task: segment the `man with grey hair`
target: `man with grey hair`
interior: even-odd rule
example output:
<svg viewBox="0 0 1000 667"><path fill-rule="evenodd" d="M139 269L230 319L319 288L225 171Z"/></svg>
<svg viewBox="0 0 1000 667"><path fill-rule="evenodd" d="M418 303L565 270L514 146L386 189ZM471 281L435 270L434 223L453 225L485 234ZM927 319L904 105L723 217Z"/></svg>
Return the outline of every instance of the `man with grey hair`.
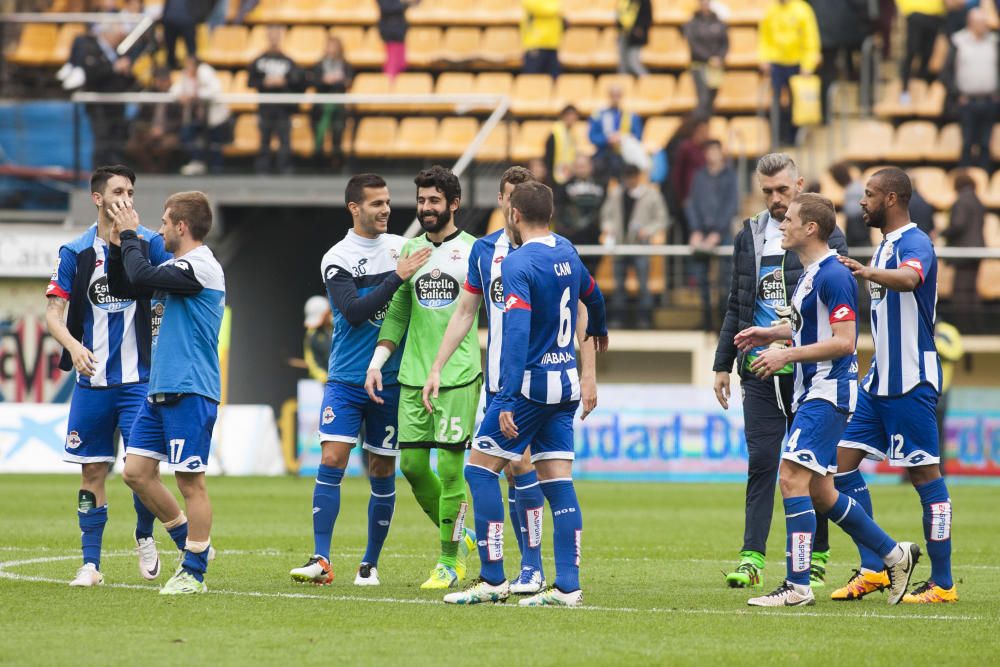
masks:
<svg viewBox="0 0 1000 667"><path fill-rule="evenodd" d="M783 440L792 417L791 406L793 379L791 364L766 380L759 380L749 367L765 347L739 352L734 342L735 334L750 326L768 326L790 316L790 297L803 271L802 262L796 254L781 248L782 233L779 228L792 200L803 191L804 181L791 157L783 152L761 156L755 170L767 209L745 221L734 242L731 289L713 366L715 374L714 388L717 399L724 409L728 409L730 396L730 376L735 361L741 384L748 462L744 538L738 566L725 577L730 588L761 587L767 540L772 517L775 487ZM826 519L818 517L811 571L812 586L824 586L825 568L829 553ZM843 232L838 227L829 238L829 245L843 255L848 253ZM771 345L785 345L787 341Z"/></svg>

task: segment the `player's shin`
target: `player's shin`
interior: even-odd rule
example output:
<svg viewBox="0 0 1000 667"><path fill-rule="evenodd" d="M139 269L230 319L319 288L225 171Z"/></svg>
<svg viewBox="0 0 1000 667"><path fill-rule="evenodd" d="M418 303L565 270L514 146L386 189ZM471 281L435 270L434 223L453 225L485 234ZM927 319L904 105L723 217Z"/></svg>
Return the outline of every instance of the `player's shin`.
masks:
<svg viewBox="0 0 1000 667"><path fill-rule="evenodd" d="M503 564L504 509L498 474L486 468L470 464L465 467L464 475L471 491L475 515L475 522L481 566L480 578L493 585L497 585L506 580Z"/></svg>
<svg viewBox="0 0 1000 667"><path fill-rule="evenodd" d="M366 550L362 562L373 566L377 566L380 554L389 531L396 500L395 475L384 477L370 477L371 493L368 510L368 538Z"/></svg>
<svg viewBox="0 0 1000 667"><path fill-rule="evenodd" d="M178 550L183 551L187 542L188 530L188 521L185 514L181 512L173 519L163 522L164 527L177 547Z"/></svg>
<svg viewBox="0 0 1000 667"><path fill-rule="evenodd" d="M333 528L340 510L340 487L344 473L344 469L320 464L314 489L312 510L314 537L314 554L329 560Z"/></svg>
<svg viewBox="0 0 1000 667"><path fill-rule="evenodd" d="M422 448L403 449L400 458L400 469L407 480L420 507L436 526L440 525L440 510L441 482L431 468L429 460L430 450Z"/></svg>
<svg viewBox="0 0 1000 667"><path fill-rule="evenodd" d="M954 585L951 568L951 540L952 506L944 478L938 478L932 481L916 487L923 507L923 526L927 549L931 562L931 579L937 587L950 590Z"/></svg>
<svg viewBox="0 0 1000 667"><path fill-rule="evenodd" d="M104 528L107 522L108 514L107 504L96 508L96 496L93 492L81 489L78 498L78 521L81 533L81 545L84 564L92 563L96 569L100 569L101 552Z"/></svg>
<svg viewBox="0 0 1000 667"><path fill-rule="evenodd" d="M542 572L541 544L542 540L542 525L545 497L537 478L535 470L515 477L517 516L523 542L521 546L522 559L521 563L522 567L530 567Z"/></svg>
<svg viewBox="0 0 1000 667"><path fill-rule="evenodd" d="M511 482L508 487L508 512L513 530L516 538L519 551L523 559L524 549L524 535L517 505L517 493L514 481L511 478Z"/></svg>
<svg viewBox="0 0 1000 667"><path fill-rule="evenodd" d="M142 502L138 495L133 491L133 503L136 513L137 518L135 534L136 539L143 539L152 537L153 535L155 516Z"/></svg>
<svg viewBox="0 0 1000 667"><path fill-rule="evenodd" d="M459 544L465 535L464 520L468 505L463 474L465 450L456 450L437 449L437 462L438 476L441 483L440 506L439 504L441 554L438 562L452 568L456 567ZM501 501L501 521L503 520L502 499ZM499 484L496 490L499 494Z"/></svg>
<svg viewBox="0 0 1000 667"><path fill-rule="evenodd" d="M873 518L873 507L869 489L860 469L855 469L849 472L841 473L834 475L835 488L842 494L854 500L868 516ZM859 552L862 571L878 572L882 570L884 565L879 555L858 541L854 540Z"/></svg>
<svg viewBox="0 0 1000 667"><path fill-rule="evenodd" d="M845 494L838 492L836 501L827 513L828 517L842 528L854 539L877 554L882 562L894 551L897 543L875 523L859 504Z"/></svg>
<svg viewBox="0 0 1000 667"><path fill-rule="evenodd" d="M810 568L813 544L816 527L816 513L813 506L812 499L808 496L797 496L784 499L784 503L787 539L786 544L786 581L799 586L808 587L810 583Z"/></svg>
<svg viewBox="0 0 1000 667"><path fill-rule="evenodd" d="M182 564L182 569L192 575L200 582L204 580L204 576L207 570L210 542L210 538L203 541L194 541L188 538L185 548Z"/></svg>
<svg viewBox="0 0 1000 667"><path fill-rule="evenodd" d="M540 482L544 496L549 502L553 517L553 538L556 572L555 587L565 593L573 592L580 589L579 573L580 565L580 552L582 528L582 514L573 483L571 478L556 478Z"/></svg>

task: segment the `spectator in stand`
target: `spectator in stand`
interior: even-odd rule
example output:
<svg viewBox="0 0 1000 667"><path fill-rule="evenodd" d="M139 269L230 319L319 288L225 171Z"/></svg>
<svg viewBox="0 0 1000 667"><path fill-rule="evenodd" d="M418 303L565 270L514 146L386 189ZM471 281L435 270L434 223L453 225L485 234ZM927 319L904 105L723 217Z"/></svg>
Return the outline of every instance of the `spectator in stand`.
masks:
<svg viewBox="0 0 1000 667"><path fill-rule="evenodd" d="M680 142L677 148L676 155L670 166L669 177L674 195L677 199L677 206L680 213L678 221L678 232L674 235L678 243L688 244L689 230L685 213L694 177L697 171L705 165L706 161L703 147L710 138L709 133L709 120L703 116L696 116L692 128L690 136Z"/></svg>
<svg viewBox="0 0 1000 667"><path fill-rule="evenodd" d="M847 74L850 78L854 72L854 56L861 48L864 41L874 29L869 0L808 0L815 14L820 34L821 58L819 73L821 80L821 95L820 99L824 122L829 124L831 111L827 106L827 94L832 84L838 77L839 64L842 58L847 67Z"/></svg>
<svg viewBox="0 0 1000 667"><path fill-rule="evenodd" d="M82 66L84 56L93 49L93 43L105 29L107 23L94 23L86 33L76 36L71 44L69 57L66 63L57 71L56 76L66 90L76 90L84 85L86 78L85 72ZM131 63L148 50L155 50L154 40L148 32L134 44L125 54ZM111 14L120 11L115 0L103 0L91 9L97 13ZM127 0L120 9L123 14L144 14L143 6L138 0ZM128 22L123 19L120 27L126 37L136 26L136 22Z"/></svg>
<svg viewBox="0 0 1000 667"><path fill-rule="evenodd" d="M268 49L249 65L248 85L262 93L283 93L300 92L301 74L292 60L281 51L283 28L271 25L268 29ZM277 157L277 170L283 173L291 173L290 116L297 109L297 105L273 104L260 104L258 111L260 139L260 152L255 165L257 173L266 173L270 170L271 154L271 137L276 134L279 142Z"/></svg>
<svg viewBox="0 0 1000 667"><path fill-rule="evenodd" d="M622 178L624 164L630 163L639 168L643 165L637 164L643 156L649 161L641 144L642 130L642 120L637 114L623 110L622 105L623 91L621 85L613 84L609 88L609 104L595 113L590 120L589 137L597 152L594 157L595 167L599 178L606 180L613 178Z"/></svg>
<svg viewBox="0 0 1000 667"><path fill-rule="evenodd" d="M625 165L622 181L611 190L601 209L601 225L605 243L611 246L618 244L646 245L663 242L669 222L666 206L658 189L642 182L642 173L635 165ZM650 256L623 255L614 257L614 270L615 288L611 300L612 310L611 327L621 327L625 304L625 284L629 266L634 267L639 288L637 327L643 329L651 328L653 300L648 284L650 261Z"/></svg>
<svg viewBox="0 0 1000 667"><path fill-rule="evenodd" d="M908 89L914 58L919 58L917 75L926 81L931 81L929 66L937 36L943 28L945 11L944 0L897 0L899 12L906 19L906 46L904 55L900 63L900 76L902 87L900 102L905 105L911 104L911 97Z"/></svg>
<svg viewBox="0 0 1000 667"><path fill-rule="evenodd" d="M648 43L649 31L653 20L651 0L619 0L617 7L617 21L619 33L619 59L618 72L631 74L635 76L644 76L649 72L641 62L641 49Z"/></svg>
<svg viewBox="0 0 1000 667"><path fill-rule="evenodd" d="M934 220L935 209L920 193L918 187L918 182L913 174L908 174L911 181L912 193L909 205L910 220L916 224L918 228L928 234L932 239L936 238L936 232Z"/></svg>
<svg viewBox="0 0 1000 667"><path fill-rule="evenodd" d="M130 124L129 137L125 149L130 164L140 173L160 173L173 172L178 162L178 151L180 146L181 116L180 108L174 104L161 104L152 103L140 105L137 113ZM163 66L154 70L148 92L165 93L171 91L171 71Z"/></svg>
<svg viewBox="0 0 1000 667"><path fill-rule="evenodd" d="M562 40L564 27L561 0L522 0L523 17L520 28L522 47L524 51L522 73L546 73L555 78L559 76L560 64L558 58L558 50Z"/></svg>
<svg viewBox="0 0 1000 667"><path fill-rule="evenodd" d="M166 50L168 67L173 70L178 68L178 61L176 53L176 44L179 39L183 39L187 55L197 55L196 33L197 25L205 20L212 11L214 4L213 0L165 0L161 17L164 45Z"/></svg>
<svg viewBox="0 0 1000 667"><path fill-rule="evenodd" d="M791 92L789 84L791 77L797 74L813 74L820 60L820 45L818 28L812 8L803 0L773 0L767 8L758 28L758 45L761 73L771 76L772 104L779 107L779 140L784 144L795 144L796 129L791 120Z"/></svg>
<svg viewBox="0 0 1000 667"><path fill-rule="evenodd" d="M125 26L117 23L106 23L101 25L95 38L86 40L82 45L80 60L84 76L83 90L88 92L119 93L134 89L136 82L132 72L132 61L126 56L120 56L116 49L126 35ZM124 104L87 104L85 108L89 119L93 138L92 160L94 165L109 164L121 164L124 160L123 152L128 132Z"/></svg>
<svg viewBox="0 0 1000 667"><path fill-rule="evenodd" d="M557 186L554 193L556 208L555 231L577 245L599 244L601 229L601 210L606 194L606 186L594 178L592 159L585 155L578 155L574 161L570 178ZM591 255L582 257L583 263L593 276L601 257Z"/></svg>
<svg viewBox="0 0 1000 667"><path fill-rule="evenodd" d="M727 26L713 10L711 0L700 0L698 8L684 28L684 34L689 46L691 61L691 70L698 97L698 111L708 117L713 113L714 100L724 74L725 59L729 46Z"/></svg>
<svg viewBox="0 0 1000 667"><path fill-rule="evenodd" d="M975 180L963 169L956 174L954 181L957 198L950 212L950 220L948 226L941 234L950 247L965 248L984 248L985 244L983 228L985 223L985 207L977 196ZM959 259L950 261L955 269L953 293L951 301L957 315L967 322L973 323L971 330L978 332L981 319L977 312L978 300L977 279L980 259Z"/></svg>
<svg viewBox="0 0 1000 667"><path fill-rule="evenodd" d="M315 156L318 163L332 165L338 170L343 164L342 142L347 118L347 108L341 104L313 104L311 112L311 117L315 147ZM325 55L311 72L311 82L317 93L347 93L354 75L353 69L344 57L342 41L331 34L327 39ZM324 145L327 134L332 135L331 156L326 156Z"/></svg>
<svg viewBox="0 0 1000 667"><path fill-rule="evenodd" d="M305 334L303 351L305 364L310 376L313 380L326 384L328 377L328 370L330 350L332 345L333 329L333 321L329 302L325 296L317 295L309 298L304 307L304 320Z"/></svg>
<svg viewBox="0 0 1000 667"><path fill-rule="evenodd" d="M842 210L846 218L846 227L845 234L847 241L848 247L868 247L871 243L870 230L864 220L860 203L864 193L864 186L861 179L853 176L851 165L845 162L834 163L829 168L829 172L834 181L843 189L843 201Z"/></svg>
<svg viewBox="0 0 1000 667"><path fill-rule="evenodd" d="M379 33L385 45L386 55L386 60L383 66L383 72L392 80L407 68L405 40L409 25L405 13L409 7L418 4L420 0L378 0L380 15L378 22Z"/></svg>
<svg viewBox="0 0 1000 667"><path fill-rule="evenodd" d="M182 111L181 141L190 161L179 170L185 175L199 175L209 171L216 173L222 169L222 148L229 141L230 113L228 105L212 101L223 92L221 83L214 69L194 56L187 56L184 69L170 91L178 97Z"/></svg>
<svg viewBox="0 0 1000 667"><path fill-rule="evenodd" d="M968 26L951 37L951 46L947 62L942 72L942 78L950 92L958 101L960 123L962 130L963 147L959 166L978 166L988 170L990 163L990 143L992 130L997 117L997 108L1000 103L1000 39L997 32L990 30L985 12L981 9L975 8L968 12Z"/></svg>
<svg viewBox="0 0 1000 667"><path fill-rule="evenodd" d="M551 188L554 185L550 177L550 173L546 165L544 158L537 157L529 159L527 167L535 180L548 186Z"/></svg>
<svg viewBox="0 0 1000 667"><path fill-rule="evenodd" d="M544 158L547 169L554 183L558 185L565 183L570 178L579 153L573 133L573 127L580 119L578 110L572 105L567 105L562 111L558 120L553 123L552 132L546 141Z"/></svg>
<svg viewBox="0 0 1000 667"><path fill-rule="evenodd" d="M724 314L725 302L731 280L731 259L722 256L717 264L720 268L719 276L715 283L717 289L713 290L709 279L716 246L732 244L733 235L733 223L739 209L739 193L737 175L727 159L719 140L709 140L703 145L706 164L695 173L689 198L685 209L690 235L689 242L694 258L693 267L700 291L702 303L702 320L700 328L706 331L713 331L722 323L716 324L714 314ZM713 305L713 291L717 291L718 303Z"/></svg>

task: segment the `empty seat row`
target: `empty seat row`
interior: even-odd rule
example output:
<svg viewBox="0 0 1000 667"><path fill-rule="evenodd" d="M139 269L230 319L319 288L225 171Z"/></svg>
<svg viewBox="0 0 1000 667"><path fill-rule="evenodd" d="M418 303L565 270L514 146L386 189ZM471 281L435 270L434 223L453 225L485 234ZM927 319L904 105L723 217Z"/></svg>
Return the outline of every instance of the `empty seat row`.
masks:
<svg viewBox="0 0 1000 667"><path fill-rule="evenodd" d="M943 84L937 80L929 85L921 79L911 79L908 90L908 98L901 97L902 92L902 85L900 79L893 79L886 83L874 110L879 117L888 118L920 117L933 119L938 118L943 114L947 93Z"/></svg>
<svg viewBox="0 0 1000 667"><path fill-rule="evenodd" d="M865 163L880 161L907 163L924 161L939 162L956 162L960 157L962 145L961 131L958 125L953 123L940 128L931 121L907 121L896 127L887 121L867 120L858 122L850 126L848 143L843 154L844 159ZM994 160L1000 161L1000 127L995 127L992 135L991 152Z"/></svg>

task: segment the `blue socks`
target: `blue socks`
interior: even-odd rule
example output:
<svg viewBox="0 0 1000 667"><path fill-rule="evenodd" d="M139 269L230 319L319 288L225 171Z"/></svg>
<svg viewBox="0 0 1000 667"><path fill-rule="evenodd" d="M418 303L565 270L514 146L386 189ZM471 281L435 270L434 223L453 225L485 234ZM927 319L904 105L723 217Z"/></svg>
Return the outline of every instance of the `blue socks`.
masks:
<svg viewBox="0 0 1000 667"><path fill-rule="evenodd" d="M522 475L517 475L514 479L516 491L516 511L519 527L519 545L522 556L521 567L532 567L542 572L541 544L542 540L542 526L544 511L545 497L537 478L537 473L533 470Z"/></svg>
<svg viewBox="0 0 1000 667"><path fill-rule="evenodd" d="M185 549L182 564L182 568L193 576L200 582L204 582L204 575L207 569L209 549L207 547L204 551L197 553Z"/></svg>
<svg viewBox="0 0 1000 667"><path fill-rule="evenodd" d="M168 529L168 533L178 549L182 551L186 549L186 545L188 532L188 524L186 520L182 524Z"/></svg>
<svg viewBox="0 0 1000 667"><path fill-rule="evenodd" d="M543 495L549 502L553 517L554 531L554 550L556 570L555 587L565 593L573 592L580 589L579 574L581 537L582 531L582 513L576 495L572 479L551 479L541 483Z"/></svg>
<svg viewBox="0 0 1000 667"><path fill-rule="evenodd" d="M497 585L506 580L503 564L504 507L499 483L499 474L487 469L474 465L465 465L464 474L471 493L474 509L474 516L481 567L480 577L490 585Z"/></svg>
<svg viewBox="0 0 1000 667"><path fill-rule="evenodd" d="M81 541L83 560L83 564L92 563L98 571L100 567L102 541L104 529L108 518L107 505L83 511L78 510L78 520L81 533Z"/></svg>
<svg viewBox="0 0 1000 667"><path fill-rule="evenodd" d="M835 488L842 494L854 500L869 517L873 518L873 508L869 489L859 468L852 471L835 475L834 480ZM861 569L876 572L885 568L881 558L873 551L855 539L855 543L859 552Z"/></svg>
<svg viewBox="0 0 1000 667"><path fill-rule="evenodd" d="M951 569L951 533L952 507L944 478L938 479L916 487L923 507L923 525L928 555L931 561L931 581L940 588L949 589L954 585Z"/></svg>
<svg viewBox="0 0 1000 667"><path fill-rule="evenodd" d="M145 507L138 496L133 491L133 503L137 516L137 520L135 534L136 539L143 539L153 537L155 515Z"/></svg>
<svg viewBox="0 0 1000 667"><path fill-rule="evenodd" d="M515 483L508 484L508 495L507 499L508 505L508 511L513 530L517 541L518 548L520 553L524 555L524 534L523 536L519 512L516 504L517 492L515 487Z"/></svg>
<svg viewBox="0 0 1000 667"><path fill-rule="evenodd" d="M344 473L344 468L337 468L319 464L317 478L314 490L312 511L314 531L314 554L329 560L333 528L340 510L340 486Z"/></svg>
<svg viewBox="0 0 1000 667"><path fill-rule="evenodd" d="M797 585L810 586L810 570L813 542L816 530L816 514L810 496L798 496L784 499L787 538L786 545L786 559L787 581Z"/></svg>
<svg viewBox="0 0 1000 667"><path fill-rule="evenodd" d="M368 538L366 550L362 562L377 566L379 556L388 534L391 521L394 511L396 496L394 474L387 477L370 477L371 493L368 509Z"/></svg>
<svg viewBox="0 0 1000 667"><path fill-rule="evenodd" d="M833 507L827 514L830 520L834 521L856 541L876 553L882 562L896 546L896 542L878 526L857 502L843 493L839 493L838 498Z"/></svg>

